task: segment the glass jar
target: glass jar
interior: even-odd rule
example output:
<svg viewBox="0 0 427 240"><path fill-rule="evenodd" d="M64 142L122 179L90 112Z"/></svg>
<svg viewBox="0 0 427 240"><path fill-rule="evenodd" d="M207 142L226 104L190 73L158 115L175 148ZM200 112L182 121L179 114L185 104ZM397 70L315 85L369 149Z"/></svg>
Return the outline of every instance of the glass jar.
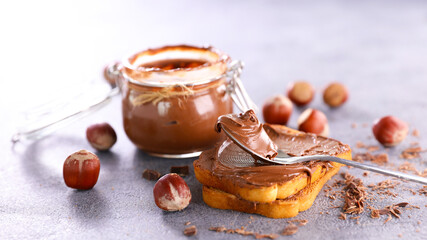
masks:
<svg viewBox="0 0 427 240"><path fill-rule="evenodd" d="M130 140L140 149L150 154L165 157L184 157L197 156L202 151L212 147L225 136L215 132L214 127L219 116L233 112L233 99L237 102L238 108L250 108L248 101L242 101L247 95L244 90L236 95L236 87L241 90L239 76L242 67L239 61L232 63L229 56L212 47L198 47L183 45L178 45L146 50L133 55L116 65L117 81L122 97L122 109L124 129Z"/></svg>

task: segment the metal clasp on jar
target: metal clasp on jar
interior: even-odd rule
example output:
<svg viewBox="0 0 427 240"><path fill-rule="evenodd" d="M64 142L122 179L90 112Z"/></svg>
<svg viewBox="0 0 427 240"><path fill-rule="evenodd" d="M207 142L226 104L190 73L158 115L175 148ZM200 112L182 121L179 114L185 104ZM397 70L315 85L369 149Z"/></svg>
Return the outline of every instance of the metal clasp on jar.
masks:
<svg viewBox="0 0 427 240"><path fill-rule="evenodd" d="M245 112L250 109L257 111L257 107L251 99L248 94L241 80L240 79L240 75L244 66L244 62L237 60L230 63L229 68L226 74L228 80L227 91L240 111Z"/></svg>

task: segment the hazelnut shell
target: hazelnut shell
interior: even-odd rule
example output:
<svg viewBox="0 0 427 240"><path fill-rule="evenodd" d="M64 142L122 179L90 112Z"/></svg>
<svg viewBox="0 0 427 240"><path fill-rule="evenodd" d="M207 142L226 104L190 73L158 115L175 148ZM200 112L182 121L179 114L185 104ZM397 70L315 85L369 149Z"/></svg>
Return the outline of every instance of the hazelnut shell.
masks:
<svg viewBox="0 0 427 240"><path fill-rule="evenodd" d="M277 95L267 100L263 107L263 117L265 122L271 124L277 124L286 125L292 113L293 109L293 105L291 101L286 97L281 95Z"/></svg>
<svg viewBox="0 0 427 240"><path fill-rule="evenodd" d="M191 200L191 192L188 186L184 180L177 174L173 173L169 173L160 178L156 183L153 189L153 194L155 201L156 205L160 208L167 211L178 211L183 209L187 207Z"/></svg>
<svg viewBox="0 0 427 240"><path fill-rule="evenodd" d="M375 121L372 128L373 133L376 139L383 145L387 147L391 147L396 145L403 141L406 137L408 133L408 129L409 129L407 124L401 120L393 116L386 116L382 118Z"/></svg>

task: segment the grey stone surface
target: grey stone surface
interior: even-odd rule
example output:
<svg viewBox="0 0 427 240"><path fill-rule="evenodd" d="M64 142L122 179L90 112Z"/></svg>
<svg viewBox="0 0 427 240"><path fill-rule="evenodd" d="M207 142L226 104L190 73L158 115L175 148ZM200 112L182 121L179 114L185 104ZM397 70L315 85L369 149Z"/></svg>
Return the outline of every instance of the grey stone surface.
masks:
<svg viewBox="0 0 427 240"><path fill-rule="evenodd" d="M370 128L361 125L384 115L392 114L401 118L420 131L420 138L409 136L404 143L395 148L379 151L389 153L393 169L404 161L397 156L414 141L418 141L423 148L427 148L427 127L425 123L427 107L427 1L211 1L163 1L149 2L127 1L100 1L38 2L0 2L0 26L2 30L0 62L2 67L0 103L1 158L0 163L0 239L187 239L182 233L185 222L190 221L198 227L198 234L192 239L248 239L252 238L207 231L209 227L221 225L237 228L244 226L253 218L247 229L264 233L280 233L286 224L287 219L270 219L260 216L209 208L203 203L200 185L192 174L185 178L193 194L192 203L184 211L173 213L163 212L155 206L152 196L153 183L140 178L145 167L167 173L171 165L191 164L193 159L173 160L154 158L136 149L125 136L121 123L120 99L116 98L104 109L40 141L19 144L12 148L9 138L14 131L20 111L51 98L54 93L99 77L99 69L106 63L140 49L174 43L211 44L227 52L235 59L242 59L247 64L242 78L250 95L259 106L272 94L283 93L288 83L297 79L305 79L313 83L318 91L315 100L310 106L324 111L329 118L332 136L354 147L358 140L375 145ZM421 209L404 210L402 217L384 224L385 217L371 220L368 211L360 215L360 226L353 220L338 220L340 209L330 209L330 202L321 191L312 208L293 218L310 220L294 235L282 239L398 239L400 233L403 239L426 239L427 196L413 195L403 188L420 189L420 184L402 183L395 191L400 195L372 203L379 208L405 200ZM117 131L119 140L109 153L98 153L101 160L100 178L95 188L89 191L76 191L66 187L62 178L62 163L69 154L80 149L92 150L85 139L84 131L88 125L100 121L109 121ZM342 82L349 87L351 95L348 103L341 108L332 110L323 105L320 94L322 88L333 79ZM387 178L374 174L363 178L360 170L343 168L341 172L348 172L362 178L366 184L379 182ZM420 159L411 160L419 170L427 168L425 152ZM303 109L296 109L289 123L295 127L297 117ZM358 128L351 128L351 123L358 123Z"/></svg>

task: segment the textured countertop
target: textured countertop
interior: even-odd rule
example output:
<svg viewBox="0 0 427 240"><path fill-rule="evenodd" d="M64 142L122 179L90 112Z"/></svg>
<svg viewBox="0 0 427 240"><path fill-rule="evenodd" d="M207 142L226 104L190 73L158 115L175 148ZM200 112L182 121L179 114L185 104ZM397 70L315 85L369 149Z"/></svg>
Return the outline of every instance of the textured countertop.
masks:
<svg viewBox="0 0 427 240"><path fill-rule="evenodd" d="M413 142L419 142L421 147L427 148L427 64L427 1L307 1L220 1L211 2L167 1L144 2L136 1L52 1L0 2L0 27L2 34L0 45L0 62L2 66L0 104L1 159L0 164L0 239L188 239L182 233L188 220L197 226L198 232L192 239L253 239L251 236L230 235L208 231L211 226L223 226L233 228L247 226L247 230L263 233L280 233L290 219L269 219L261 216L210 208L202 202L201 186L195 178L193 170L185 179L190 186L193 198L188 208L180 212L166 213L156 207L152 197L153 183L140 177L147 167L167 174L171 165L190 165L194 159L176 160L155 158L137 150L125 136L121 122L120 99L116 98L104 109L37 142L19 143L12 148L10 137L13 133L20 111L51 98L58 92L81 85L90 80L101 81L100 70L104 64L141 49L177 43L200 44L211 44L246 63L242 79L251 97L260 108L265 99L274 94L284 92L288 83L298 79L308 80L317 88L317 94L310 106L324 111L329 119L332 137L350 145L355 153L364 151L355 147L358 140L370 145L378 145L371 135L370 127L373 120L384 115L392 114L408 122L411 130L418 129L420 137L409 136L400 146L386 150L381 147L378 153L388 152L390 159L389 169L395 169L406 160L399 158L399 153ZM400 202L407 202L421 209L404 209L400 219L394 218L385 224L386 216L376 219L370 218L368 208L360 215L359 224L356 219L339 220L340 208L330 208L331 203L322 190L311 208L292 219L307 219L308 223L293 236L279 236L284 239L425 239L427 235L427 196L411 193L407 188L417 191L423 186L411 183L402 183L392 190L399 195L371 203L376 209ZM97 184L91 191L77 191L65 187L62 176L63 162L68 155L80 149L93 150L84 138L87 125L107 120L118 132L118 141L109 153L98 153L101 160L101 173ZM343 107L331 110L322 103L320 91L329 81L342 81L350 90L350 99ZM367 178L362 176L363 171L344 167L341 172L348 172L362 179L366 185L388 179L383 176L371 173ZM419 171L427 168L426 153L422 153L420 158L409 160ZM297 116L303 109L295 109L289 124L295 128ZM342 207L342 201L338 200L333 203ZM329 183L341 178L338 174ZM357 122L357 128L350 127Z"/></svg>

